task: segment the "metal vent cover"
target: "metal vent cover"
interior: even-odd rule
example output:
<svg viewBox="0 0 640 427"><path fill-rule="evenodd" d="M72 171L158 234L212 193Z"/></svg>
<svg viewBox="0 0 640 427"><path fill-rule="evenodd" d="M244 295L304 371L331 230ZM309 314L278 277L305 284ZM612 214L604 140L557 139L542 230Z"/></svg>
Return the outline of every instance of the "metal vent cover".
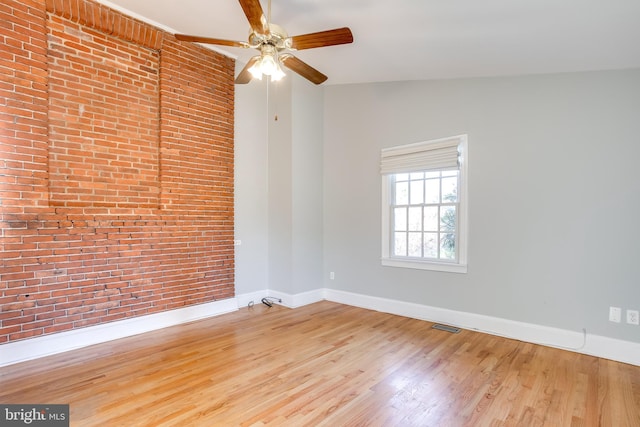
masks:
<svg viewBox="0 0 640 427"><path fill-rule="evenodd" d="M435 329L452 333L458 333L462 330L461 329L451 326L440 324L434 324L431 329Z"/></svg>

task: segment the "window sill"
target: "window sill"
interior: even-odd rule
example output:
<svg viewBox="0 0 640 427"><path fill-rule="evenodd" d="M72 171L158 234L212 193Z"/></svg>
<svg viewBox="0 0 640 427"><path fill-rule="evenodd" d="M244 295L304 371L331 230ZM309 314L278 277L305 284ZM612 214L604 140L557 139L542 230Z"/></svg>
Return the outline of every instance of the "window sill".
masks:
<svg viewBox="0 0 640 427"><path fill-rule="evenodd" d="M402 259L382 258L381 262L383 266L418 269L436 271L458 273L467 273L467 265L463 264L443 263L427 261Z"/></svg>

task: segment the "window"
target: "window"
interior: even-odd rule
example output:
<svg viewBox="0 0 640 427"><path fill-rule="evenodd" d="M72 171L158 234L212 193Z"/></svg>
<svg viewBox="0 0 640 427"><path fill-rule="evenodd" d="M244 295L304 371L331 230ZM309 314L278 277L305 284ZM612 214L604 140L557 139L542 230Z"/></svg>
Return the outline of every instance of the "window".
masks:
<svg viewBox="0 0 640 427"><path fill-rule="evenodd" d="M467 140L466 134L454 137L383 149L381 157L382 187L382 264L388 266L413 268L464 273L467 269L466 250L466 201L468 197L466 193L466 163Z"/></svg>

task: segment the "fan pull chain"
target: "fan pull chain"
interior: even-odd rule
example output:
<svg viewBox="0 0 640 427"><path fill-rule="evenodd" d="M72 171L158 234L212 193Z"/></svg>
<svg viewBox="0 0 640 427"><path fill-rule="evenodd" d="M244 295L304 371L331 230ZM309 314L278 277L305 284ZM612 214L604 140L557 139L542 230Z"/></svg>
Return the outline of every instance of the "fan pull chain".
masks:
<svg viewBox="0 0 640 427"><path fill-rule="evenodd" d="M275 109L274 117L274 121L278 121L278 95L278 82L275 82L277 83L273 85L274 93L273 100L274 98L274 111Z"/></svg>

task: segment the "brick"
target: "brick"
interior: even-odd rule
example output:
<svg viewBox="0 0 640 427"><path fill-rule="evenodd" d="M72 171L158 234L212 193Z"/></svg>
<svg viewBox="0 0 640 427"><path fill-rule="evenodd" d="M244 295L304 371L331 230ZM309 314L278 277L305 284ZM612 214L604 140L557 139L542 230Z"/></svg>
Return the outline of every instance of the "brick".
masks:
<svg viewBox="0 0 640 427"><path fill-rule="evenodd" d="M177 42L160 31L96 3L83 0L50 0L26 3L11 0L0 7L0 22L5 42L0 48L0 68L11 71L11 79L0 83L0 185L0 232L3 255L0 265L0 321L11 323L0 332L1 343L197 304L233 296L233 60L193 44Z"/></svg>
<svg viewBox="0 0 640 427"><path fill-rule="evenodd" d="M10 333L8 335L8 340L9 342L39 336L43 334L43 330L41 329L36 329L34 330L29 330L24 332Z"/></svg>
<svg viewBox="0 0 640 427"><path fill-rule="evenodd" d="M56 333L66 331L73 329L73 324L71 323L67 323L69 324L64 324L56 325L56 324L44 328L44 333L47 334Z"/></svg>

